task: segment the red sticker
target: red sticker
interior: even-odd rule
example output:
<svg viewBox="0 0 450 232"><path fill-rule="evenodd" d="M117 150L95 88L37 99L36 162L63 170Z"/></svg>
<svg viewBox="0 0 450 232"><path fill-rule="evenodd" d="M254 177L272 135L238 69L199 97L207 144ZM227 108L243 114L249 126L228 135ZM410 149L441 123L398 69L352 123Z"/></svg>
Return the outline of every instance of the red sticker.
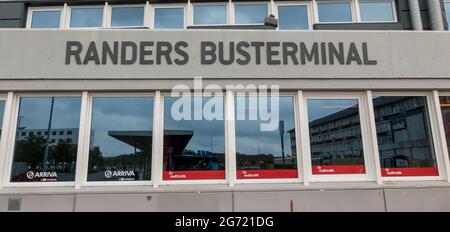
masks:
<svg viewBox="0 0 450 232"><path fill-rule="evenodd" d="M225 171L223 170L211 170L209 171L164 171L163 174L163 180L198 180L217 179L225 179Z"/></svg>
<svg viewBox="0 0 450 232"><path fill-rule="evenodd" d="M439 176L439 173L437 168L433 167L429 168L382 168L382 176L388 177L401 176Z"/></svg>
<svg viewBox="0 0 450 232"><path fill-rule="evenodd" d="M275 179L280 178L278 179L285 178L298 178L298 173L297 169L279 169L275 170L238 170L237 173L237 178L240 179Z"/></svg>
<svg viewBox="0 0 450 232"><path fill-rule="evenodd" d="M339 174L364 174L366 173L364 165L335 165L333 166L313 166L312 169L312 173L315 175Z"/></svg>

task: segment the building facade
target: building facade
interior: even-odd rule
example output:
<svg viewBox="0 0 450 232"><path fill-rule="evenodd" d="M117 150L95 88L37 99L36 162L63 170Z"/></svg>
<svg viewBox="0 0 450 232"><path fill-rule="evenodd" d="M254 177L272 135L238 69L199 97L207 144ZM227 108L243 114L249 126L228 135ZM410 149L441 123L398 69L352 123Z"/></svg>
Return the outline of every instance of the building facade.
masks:
<svg viewBox="0 0 450 232"><path fill-rule="evenodd" d="M398 0L224 1L184 0L158 1L82 1L0 0L0 211L337 211L450 211L450 113L450 35L448 29L450 2L441 0Z"/></svg>

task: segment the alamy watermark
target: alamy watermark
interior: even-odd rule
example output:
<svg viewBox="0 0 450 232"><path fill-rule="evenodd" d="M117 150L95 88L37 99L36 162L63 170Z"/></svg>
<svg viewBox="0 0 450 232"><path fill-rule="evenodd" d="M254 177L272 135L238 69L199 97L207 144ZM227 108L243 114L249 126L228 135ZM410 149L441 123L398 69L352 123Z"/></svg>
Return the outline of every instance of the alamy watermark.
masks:
<svg viewBox="0 0 450 232"><path fill-rule="evenodd" d="M173 87L171 93L171 97L180 97L172 104L171 111L172 119L177 121L184 120L241 120L260 121L260 131L272 131L277 129L279 125L280 112L279 101L279 85L256 85L252 84L246 85L226 85L224 89L218 85L212 84L203 86L203 81L201 77L194 77L193 89L186 85L180 84ZM235 93L234 103L235 107L228 110L224 109L225 96L227 92Z"/></svg>

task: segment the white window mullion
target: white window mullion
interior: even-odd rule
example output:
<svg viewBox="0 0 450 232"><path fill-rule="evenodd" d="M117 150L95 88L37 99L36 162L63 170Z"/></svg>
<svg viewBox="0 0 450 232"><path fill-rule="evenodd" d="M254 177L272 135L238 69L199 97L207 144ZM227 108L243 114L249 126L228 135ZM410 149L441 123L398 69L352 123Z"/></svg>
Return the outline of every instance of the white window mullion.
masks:
<svg viewBox="0 0 450 232"><path fill-rule="evenodd" d="M87 177L89 157L90 129L90 121L91 103L91 99L87 91L83 91L81 101L80 119L79 128L78 143L77 158L76 158L75 187L76 189L80 189L83 184L87 181Z"/></svg>
<svg viewBox="0 0 450 232"><path fill-rule="evenodd" d="M10 123L12 119L13 115L14 99L14 93L9 91L5 99L1 99L5 101L5 105L4 109L3 118L2 127L0 142L0 189L2 189L4 185L8 182L7 177L9 175L6 171L9 164L8 159L9 154L8 151L8 147L10 143L10 137L14 137L10 132L14 124Z"/></svg>
<svg viewBox="0 0 450 232"><path fill-rule="evenodd" d="M142 26L149 28L151 28L152 22L153 20L151 19L155 17L152 16L154 15L152 11L152 14L150 10L150 5L148 1L147 1L144 8L144 25Z"/></svg>
<svg viewBox="0 0 450 232"><path fill-rule="evenodd" d="M234 113L235 109L234 102L234 94L231 90L227 90L225 98L225 112L224 110L225 116L225 146L226 151L225 154L226 172L228 181L230 186L234 186L236 179L236 171L237 167L236 156L236 150L235 127L235 122Z"/></svg>
<svg viewBox="0 0 450 232"><path fill-rule="evenodd" d="M312 172L311 161L310 151L309 138L309 131L307 118L307 114L306 99L305 99L302 91L298 91L298 104L300 123L300 137L301 143L300 141L302 153L300 158L302 159L303 172L302 174L303 178L303 182L305 186L309 186L309 179Z"/></svg>
<svg viewBox="0 0 450 232"><path fill-rule="evenodd" d="M110 16L110 12L111 12L108 2L105 2L103 13L103 20L102 27L105 28L106 28L110 27L111 23Z"/></svg>
<svg viewBox="0 0 450 232"><path fill-rule="evenodd" d="M375 175L375 177L377 184L382 184L383 182L381 171L380 159L378 147L377 135L375 117L374 113L373 98L372 91L368 90L367 92L366 90L366 99L368 114L369 135L370 140L369 141L371 148L370 147L371 156L371 160L370 160L373 164Z"/></svg>
<svg viewBox="0 0 450 232"><path fill-rule="evenodd" d="M235 11L234 4L232 0L229 0L227 10L228 11L227 14L228 19L227 22L228 25L235 25Z"/></svg>
<svg viewBox="0 0 450 232"><path fill-rule="evenodd" d="M357 22L361 22L361 17L360 13L359 0L353 0L354 12L355 16L353 17L354 19L354 23L355 21Z"/></svg>
<svg viewBox="0 0 450 232"><path fill-rule="evenodd" d="M9 124L7 134L7 136L3 139L6 144L3 149L5 155L4 159L3 180L3 185L5 186L10 185L10 179L12 167L13 159L13 152L15 143L16 135L17 122L19 107L19 95L8 93L7 101L10 102L8 106L8 120Z"/></svg>
<svg viewBox="0 0 450 232"><path fill-rule="evenodd" d="M153 121L153 132L152 138L153 136L152 145L152 172L151 179L154 187L158 187L162 183L163 163L163 144L164 128L163 121L164 113L163 106L164 108L163 102L163 98L160 91L156 91L154 96Z"/></svg>
<svg viewBox="0 0 450 232"><path fill-rule="evenodd" d="M437 139L440 143L439 147L441 148L444 163L443 167L445 171L446 179L447 182L450 182L450 164L449 155L447 147L448 145L446 140L446 136L444 128L444 124L442 115L442 111L440 105L439 94L437 90L433 90L433 97L436 107L437 112L438 134L439 134L438 139Z"/></svg>

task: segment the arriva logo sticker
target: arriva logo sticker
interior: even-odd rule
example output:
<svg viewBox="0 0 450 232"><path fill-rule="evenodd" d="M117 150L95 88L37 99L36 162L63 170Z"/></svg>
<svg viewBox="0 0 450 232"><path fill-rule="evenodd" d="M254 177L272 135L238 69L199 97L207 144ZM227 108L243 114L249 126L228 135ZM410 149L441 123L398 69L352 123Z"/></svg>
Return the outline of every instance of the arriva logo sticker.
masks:
<svg viewBox="0 0 450 232"><path fill-rule="evenodd" d="M116 171L106 170L104 174L106 178L119 177L135 177L135 175L134 171Z"/></svg>
<svg viewBox="0 0 450 232"><path fill-rule="evenodd" d="M28 171L26 175L28 179L41 178L56 178L58 177L56 172L38 172Z"/></svg>

